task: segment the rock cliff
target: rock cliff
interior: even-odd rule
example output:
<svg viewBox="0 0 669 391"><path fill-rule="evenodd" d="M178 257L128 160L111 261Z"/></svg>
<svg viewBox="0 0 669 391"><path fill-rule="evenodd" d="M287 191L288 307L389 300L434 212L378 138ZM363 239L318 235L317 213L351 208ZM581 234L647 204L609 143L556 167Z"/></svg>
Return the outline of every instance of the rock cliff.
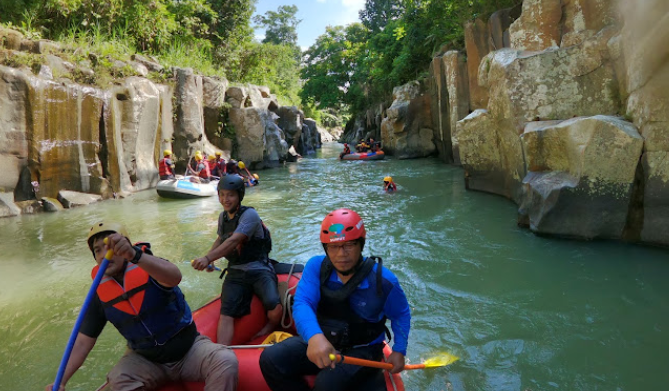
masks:
<svg viewBox="0 0 669 391"><path fill-rule="evenodd" d="M320 135L315 125L296 108L282 108L266 86L230 86L226 80L199 75L191 69L164 68L151 58L135 54L128 62L111 61L112 73L118 76L109 87L96 86L92 62L101 60L95 55L74 65L59 56L67 49L54 42L29 40L16 31L0 27L0 63L16 66L0 65L0 169L0 217L45 210L52 211L61 209L60 202L69 207L108 198L126 196L134 192L155 187L158 180L157 164L164 148L173 150L178 172L182 172L197 149L211 155L221 150L224 157L242 160L252 169L275 166L286 160L290 142L299 153L310 153L320 146ZM148 78L149 72L162 74L159 83ZM288 137L280 126L288 126L291 132ZM21 65L28 60L34 61L33 66ZM299 128L297 138L293 128Z"/></svg>
<svg viewBox="0 0 669 391"><path fill-rule="evenodd" d="M501 195L519 204L519 223L537 233L584 239L605 238L669 246L669 44L669 2L664 0L617 1L611 0L524 0L515 7L498 11L486 19L476 19L465 24L465 52L449 51L432 59L427 80L410 82L394 89L392 105L380 110L382 119L378 125L362 120L361 115L347 125L346 140L351 141L379 132L385 151L400 158L421 157L436 152L444 162L463 166L466 188Z"/></svg>

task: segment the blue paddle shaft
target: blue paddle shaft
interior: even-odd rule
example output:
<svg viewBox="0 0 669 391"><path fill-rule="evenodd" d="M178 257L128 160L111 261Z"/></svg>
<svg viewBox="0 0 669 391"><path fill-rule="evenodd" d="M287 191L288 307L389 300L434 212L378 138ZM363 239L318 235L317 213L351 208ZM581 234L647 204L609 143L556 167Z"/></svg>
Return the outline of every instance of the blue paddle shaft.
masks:
<svg viewBox="0 0 669 391"><path fill-rule="evenodd" d="M110 257L109 252L105 256L99 267L99 269L94 279L90 289L86 297L74 326L64 353L53 385L53 391L59 391L60 385L68 362L78 335L79 330L89 306L92 301L98 286L107 268L109 261L107 258Z"/></svg>

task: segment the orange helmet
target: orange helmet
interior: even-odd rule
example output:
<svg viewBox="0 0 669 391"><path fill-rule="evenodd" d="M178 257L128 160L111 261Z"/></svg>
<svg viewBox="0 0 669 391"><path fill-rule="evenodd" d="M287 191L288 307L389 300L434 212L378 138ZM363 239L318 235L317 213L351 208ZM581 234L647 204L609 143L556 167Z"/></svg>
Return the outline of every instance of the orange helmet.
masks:
<svg viewBox="0 0 669 391"><path fill-rule="evenodd" d="M348 209L337 209L326 216L321 225L321 231L320 238L322 243L325 244L336 242L350 241L366 237L366 232L363 221L359 215L355 211Z"/></svg>

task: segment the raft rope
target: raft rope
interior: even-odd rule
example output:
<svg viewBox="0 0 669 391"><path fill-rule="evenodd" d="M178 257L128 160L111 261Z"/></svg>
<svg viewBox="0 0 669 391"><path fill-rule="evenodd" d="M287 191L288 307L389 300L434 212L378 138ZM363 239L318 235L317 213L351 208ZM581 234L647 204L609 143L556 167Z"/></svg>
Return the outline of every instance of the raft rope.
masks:
<svg viewBox="0 0 669 391"><path fill-rule="evenodd" d="M389 372L391 371L387 371L387 375L393 388L393 391L398 391L398 389L392 373ZM388 357L384 357L383 361L388 363L387 358Z"/></svg>
<svg viewBox="0 0 669 391"><path fill-rule="evenodd" d="M281 301L283 310L281 321L281 326L285 329L289 328L293 325L292 308L290 304L293 294L290 292L296 289L297 285L290 287L290 281L293 274L294 269L296 262L296 260L291 266L290 270L288 274L287 282L288 286ZM289 319L289 322L286 321Z"/></svg>
<svg viewBox="0 0 669 391"><path fill-rule="evenodd" d="M388 372L387 374L390 380L390 382L392 386L394 391L398 391L398 389L392 373Z"/></svg>

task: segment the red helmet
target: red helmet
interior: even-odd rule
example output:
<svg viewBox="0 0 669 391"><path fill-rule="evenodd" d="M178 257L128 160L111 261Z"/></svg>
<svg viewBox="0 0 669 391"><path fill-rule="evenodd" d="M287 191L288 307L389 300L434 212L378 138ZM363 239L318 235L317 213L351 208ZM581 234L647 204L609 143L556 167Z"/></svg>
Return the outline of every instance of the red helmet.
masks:
<svg viewBox="0 0 669 391"><path fill-rule="evenodd" d="M336 242L349 241L367 237L363 221L359 215L355 211L348 209L338 209L328 214L322 222L320 238L322 243L326 244Z"/></svg>

